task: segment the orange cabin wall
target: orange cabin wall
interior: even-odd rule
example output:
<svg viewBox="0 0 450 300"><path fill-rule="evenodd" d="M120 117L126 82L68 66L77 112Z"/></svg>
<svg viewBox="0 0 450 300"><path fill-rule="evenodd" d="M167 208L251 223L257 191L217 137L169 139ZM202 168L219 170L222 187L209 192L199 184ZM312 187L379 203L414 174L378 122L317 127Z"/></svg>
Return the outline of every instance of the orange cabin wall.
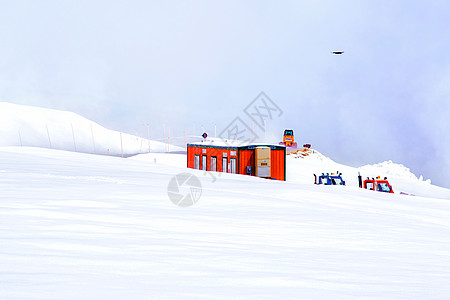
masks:
<svg viewBox="0 0 450 300"><path fill-rule="evenodd" d="M210 160L211 162L211 157L216 156L216 168L217 172L222 172L222 163L223 153L227 153L227 164L230 165L230 158L237 158L237 147L236 149L224 148L202 147L188 147L187 152L187 167L193 169L195 166L195 155L200 155L200 171L203 167L202 165L203 163L202 156L205 155L207 156L207 171L211 171L211 167ZM206 153L203 153L203 149L206 149ZM234 151L236 155L230 155ZM237 170L238 173L238 167ZM228 168L227 171L228 173Z"/></svg>
<svg viewBox="0 0 450 300"><path fill-rule="evenodd" d="M194 156L193 151L194 153L194 148L192 147L187 147L187 168L194 168Z"/></svg>
<svg viewBox="0 0 450 300"><path fill-rule="evenodd" d="M200 155L200 170L202 170L202 156L207 155L207 171L211 171L211 166L210 164L211 156L217 157L217 164L216 168L217 172L222 172L222 163L223 153L227 153L227 164L230 165L230 158L237 158L237 163L236 170L237 174L247 175L246 166L252 166L252 172L251 176L255 176L255 149L241 148L230 148L208 147L191 147L187 147L187 167L193 169L195 165L195 155ZM271 178L279 180L285 181L285 150L281 149L271 149ZM231 155L231 152L236 152L236 155ZM206 149L206 153L203 153L203 149Z"/></svg>
<svg viewBox="0 0 450 300"><path fill-rule="evenodd" d="M285 177L285 161L286 155L284 150L280 150L272 149L271 152L271 177L278 180L286 180Z"/></svg>
<svg viewBox="0 0 450 300"><path fill-rule="evenodd" d="M227 153L227 165L229 166L230 162L230 158L237 158L237 149L233 149L215 148L206 148L207 153L207 171L211 171L210 159L213 155L214 156L218 159L216 159L217 164L216 169L218 172L222 172L222 163L223 153ZM235 155L231 155L231 151L236 153ZM227 171L228 173L228 168Z"/></svg>
<svg viewBox="0 0 450 300"><path fill-rule="evenodd" d="M252 168L252 172L251 176L255 176L255 150L249 149L240 149L239 152L239 164L238 173L240 174L247 175L247 166L253 167Z"/></svg>

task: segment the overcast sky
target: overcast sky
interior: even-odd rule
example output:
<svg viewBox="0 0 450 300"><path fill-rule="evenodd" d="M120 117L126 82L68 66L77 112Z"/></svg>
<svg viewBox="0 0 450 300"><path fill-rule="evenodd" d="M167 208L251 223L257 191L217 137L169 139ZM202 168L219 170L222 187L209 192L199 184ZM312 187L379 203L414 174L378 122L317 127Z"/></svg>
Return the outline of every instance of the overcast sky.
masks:
<svg viewBox="0 0 450 300"><path fill-rule="evenodd" d="M268 138L274 142L281 140L283 129L292 128L299 143L311 143L314 148L338 162L356 166L389 160L406 165L418 176L423 175L437 185L450 187L450 98L450 1L158 1L0 1L0 101L74 111L109 128L143 135L144 124L150 124L152 139L162 138L170 125L172 136L182 136L185 130L200 135L202 126L212 136L215 123L219 133L237 116L252 127L243 110L262 90L281 110L283 115L267 120ZM345 50L342 56L331 55L332 50Z"/></svg>

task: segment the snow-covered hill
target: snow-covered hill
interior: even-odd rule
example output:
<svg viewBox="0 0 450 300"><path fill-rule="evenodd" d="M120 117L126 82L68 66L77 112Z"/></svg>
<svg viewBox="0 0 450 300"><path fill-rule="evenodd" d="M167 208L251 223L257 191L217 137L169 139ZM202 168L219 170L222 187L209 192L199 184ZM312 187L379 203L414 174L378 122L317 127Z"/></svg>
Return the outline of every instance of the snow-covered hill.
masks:
<svg viewBox="0 0 450 300"><path fill-rule="evenodd" d="M364 179L368 177L373 178L378 176L387 177L395 192L401 192L417 196L432 197L450 199L450 190L440 187L431 184L431 179L424 180L422 176L418 177L411 172L409 168L391 161L388 161L372 165L367 165L357 168L337 163L316 150L308 156L304 157L300 155L291 155L287 156L287 180L289 181L306 184L315 182L313 174L331 173L339 171L344 174L342 176L348 186L358 187L358 174L361 174Z"/></svg>
<svg viewBox="0 0 450 300"><path fill-rule="evenodd" d="M287 182L275 181L240 175L186 169L186 155L178 153L150 153L123 158L74 152L76 143L77 151L94 152L91 144L93 131L97 154L109 147L118 153L117 145L111 146L120 134L106 129L75 114L17 106L1 103L0 156L0 299L230 299L299 299L423 298L450 299L450 190L437 187L410 172L409 168L390 162L356 168L337 163L317 151L306 157L287 156ZM187 173L201 183L196 188L199 201L189 208L177 207L169 198L169 185L180 173ZM396 193L388 194L357 188L358 171L365 177L387 176ZM313 174L341 171L347 186L319 186L313 184ZM140 152L140 142L130 135L128 153ZM181 184L177 187L180 194L192 193L192 186ZM49 135L54 149L37 148L47 146ZM19 131L22 147L16 145ZM158 143L151 142L154 151ZM55 150L58 146L69 151Z"/></svg>
<svg viewBox="0 0 450 300"><path fill-rule="evenodd" d="M38 147L106 155L121 155L123 150L124 155L128 155L148 152L150 147L151 152L184 151L184 149L173 145L167 146L167 144L151 140L149 146L149 140L132 135L109 130L83 117L71 112L20 105L2 102L0 102L0 146L21 146Z"/></svg>

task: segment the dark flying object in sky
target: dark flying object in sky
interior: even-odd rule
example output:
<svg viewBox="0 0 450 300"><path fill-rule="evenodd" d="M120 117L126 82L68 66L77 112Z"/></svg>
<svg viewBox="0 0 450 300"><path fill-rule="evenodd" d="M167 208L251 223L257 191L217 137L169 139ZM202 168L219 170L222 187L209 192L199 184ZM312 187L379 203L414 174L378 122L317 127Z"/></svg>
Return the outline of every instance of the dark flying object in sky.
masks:
<svg viewBox="0 0 450 300"><path fill-rule="evenodd" d="M331 53L336 55L340 55L344 53L344 51L332 51Z"/></svg>

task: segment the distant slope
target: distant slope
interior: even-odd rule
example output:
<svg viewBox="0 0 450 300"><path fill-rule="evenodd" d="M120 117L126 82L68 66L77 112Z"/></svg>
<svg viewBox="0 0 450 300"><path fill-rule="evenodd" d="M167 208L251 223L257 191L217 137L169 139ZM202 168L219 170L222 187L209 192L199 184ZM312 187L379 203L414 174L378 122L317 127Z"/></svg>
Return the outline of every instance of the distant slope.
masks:
<svg viewBox="0 0 450 300"><path fill-rule="evenodd" d="M140 137L107 129L81 116L71 112L27 106L8 103L0 102L0 146L22 146L48 148L88 153L92 153L105 155L109 152L110 155L121 155L123 145L123 153L126 155L148 152L149 145L149 141ZM150 140L150 152L167 152L167 144ZM169 151L182 151L182 148L170 145Z"/></svg>

